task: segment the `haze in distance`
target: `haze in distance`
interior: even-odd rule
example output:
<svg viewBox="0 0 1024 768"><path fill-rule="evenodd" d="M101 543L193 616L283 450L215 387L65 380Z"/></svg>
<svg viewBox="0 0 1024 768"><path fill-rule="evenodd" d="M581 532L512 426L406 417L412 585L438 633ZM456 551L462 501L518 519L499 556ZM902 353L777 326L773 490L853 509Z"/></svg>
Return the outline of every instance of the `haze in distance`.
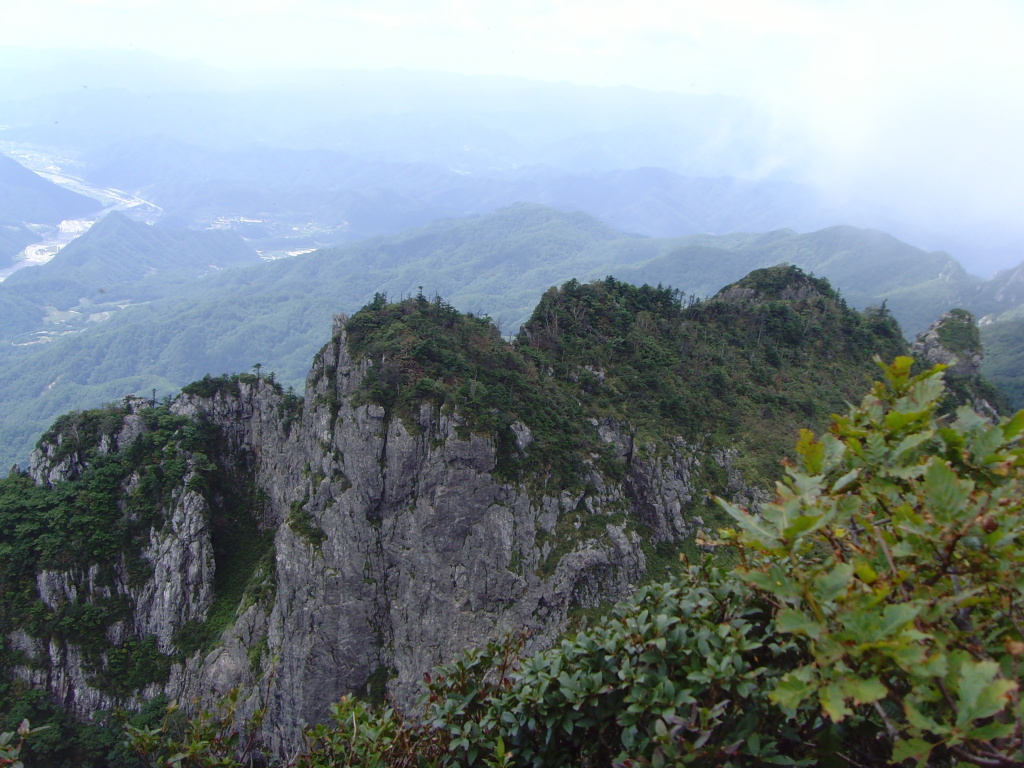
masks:
<svg viewBox="0 0 1024 768"><path fill-rule="evenodd" d="M1017 147L1024 124L1024 8L1012 1L903 3L728 0L719 3L581 2L493 4L456 1L376 4L357 2L138 2L119 0L48 0L34 4L6 3L0 47L0 141L66 146L76 151L154 133L220 149L266 146L323 149L338 115L376 115L365 146L380 160L436 162L472 174L487 168L509 173L540 164L581 172L655 166L683 175L795 182L812 186L841 223L880 227L924 249L947 249L972 272L985 276L1021 261L1024 230L1016 211L1024 192L1024 155ZM478 144L488 150L463 169L431 144L439 136L460 140L468 156ZM552 152L559 139L570 140L582 124L601 134L592 153ZM693 126L704 108L713 116L696 142L672 141L683 125ZM362 137L350 129L339 150L358 153ZM520 140L502 159L492 149L509 135ZM389 137L377 134L388 109L396 118ZM508 135L495 136L495 119L504 109ZM531 90L521 79L550 83L545 90ZM31 125L35 136L17 135L17 127ZM635 153L623 153L633 134ZM557 110L566 103L589 108Z"/></svg>

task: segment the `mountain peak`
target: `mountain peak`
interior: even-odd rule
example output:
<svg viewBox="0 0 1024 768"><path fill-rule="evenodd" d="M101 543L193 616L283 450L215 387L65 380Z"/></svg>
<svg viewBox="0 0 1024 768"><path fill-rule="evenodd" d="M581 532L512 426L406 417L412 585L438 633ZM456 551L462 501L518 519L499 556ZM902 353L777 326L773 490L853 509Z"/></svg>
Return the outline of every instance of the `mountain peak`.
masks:
<svg viewBox="0 0 1024 768"><path fill-rule="evenodd" d="M838 295L827 280L809 275L798 267L786 264L755 270L740 280L723 288L714 298L721 301L757 304L770 301L800 301L820 296L827 299L839 299Z"/></svg>

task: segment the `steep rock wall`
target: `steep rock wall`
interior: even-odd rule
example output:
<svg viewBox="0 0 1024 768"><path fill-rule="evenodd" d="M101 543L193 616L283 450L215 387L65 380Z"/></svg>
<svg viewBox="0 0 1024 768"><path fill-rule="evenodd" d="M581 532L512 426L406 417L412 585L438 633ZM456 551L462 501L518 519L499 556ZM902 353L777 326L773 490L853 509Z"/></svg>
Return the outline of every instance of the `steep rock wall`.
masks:
<svg viewBox="0 0 1024 768"><path fill-rule="evenodd" d="M217 450L207 457L231 483L215 489L185 479L142 555L152 570L142 584L131 584L124 573L111 584L91 585L88 575L74 571L41 575L40 594L53 596L83 589L99 598L111 589L128 596L132 617L107 632L112 642L128 633L155 636L161 652L174 653L176 632L185 624L208 622L218 597L217 510L226 507L225 496L246 489L251 524L273 537L273 566L251 583L233 610L232 621L216 641L177 659L162 690L175 699L211 701L238 686L246 692L248 706L267 705L267 738L278 751L296 746L300 724L322 719L330 702L386 678L389 692L405 707L413 707L423 673L467 648L507 630L531 630L534 648L551 642L573 611L626 596L648 569L643 542L676 541L692 535L701 523L687 512L706 492L695 479L701 461L731 467L728 452L709 453L678 439L666 449L635 445L628 428L609 420L591 425L627 464L626 480L609 480L592 467L584 491L544 494L531 485L501 482L494 477L498 451L492 437L467 433L459 416L425 403L413 419L403 420L357 397L367 366L350 359L341 316L309 375L304 404L296 411L272 382L247 380L211 393L181 395L172 406L173 413L207 425L216 435ZM97 692L72 643L46 649L41 641L19 636L12 641L36 661L19 672L81 715L125 701ZM33 476L42 484L68 479L85 468L84 454L43 445L33 459ZM144 431L134 411L100 449L121 451ZM529 424L513 426L519 450L530 450ZM153 696L156 685L137 694Z"/></svg>

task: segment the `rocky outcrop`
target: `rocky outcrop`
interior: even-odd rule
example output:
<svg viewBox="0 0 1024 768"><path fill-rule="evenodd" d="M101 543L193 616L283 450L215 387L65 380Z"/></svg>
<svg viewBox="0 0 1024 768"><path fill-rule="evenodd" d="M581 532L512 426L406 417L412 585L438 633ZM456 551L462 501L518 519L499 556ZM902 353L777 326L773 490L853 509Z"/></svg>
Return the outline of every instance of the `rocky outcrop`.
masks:
<svg viewBox="0 0 1024 768"><path fill-rule="evenodd" d="M565 628L573 610L628 596L648 569L646 545L691 538L703 522L692 512L705 498L704 468L712 464L729 476L738 500L753 499L732 467L732 455L675 439L669 445L637 444L628 427L610 420L591 422L593 429L627 467L625 478L605 478L594 464L581 490L557 493L497 479L498 446L492 436L469 433L459 415L426 402L406 420L357 397L367 366L350 358L341 316L329 343L319 352L308 378L304 404L291 403L273 383L248 376L219 389L180 395L171 410L215 434L216 451L192 461L141 555L150 571L142 581L130 579L124 567L106 581L73 570L40 575L39 592L44 602L75 601L82 590L92 596L125 595L132 616L109 630L109 636L154 636L161 652L178 655L166 682L137 693L145 697L159 689L180 700L212 700L233 688L245 689L249 706L266 705L267 740L279 751L295 747L301 723L322 720L330 703L345 693L365 691L374 679L387 678L388 691L404 708L414 707L422 674L465 648L507 631L530 630L532 647L547 645ZM10 642L32 660L20 674L83 716L119 701L96 691L73 642L52 647L21 633ZM239 525L255 540L273 537L267 563L252 567L248 584L230 609L231 619L216 639L181 657L179 629L212 621L228 593L217 576L225 561L217 542L225 525ZM32 473L39 483L53 483L82 471L86 454L65 449L59 436L33 456ZM123 450L145 432L138 403L125 411L121 426L101 441L103 451ZM195 481L202 461L212 462L231 483L219 488ZM516 450L529 451L533 441L530 425L518 421L511 427ZM246 493L244 505L227 497Z"/></svg>
<svg viewBox="0 0 1024 768"><path fill-rule="evenodd" d="M929 365L941 364L946 366L945 374L947 386L953 394L953 399L972 408L978 414L994 422L999 420L1000 412L1009 412L1009 404L1004 395L980 374L984 356L978 328L973 315L962 309L954 309L945 313L924 333L919 335L913 347L913 353L920 360Z"/></svg>
<svg viewBox="0 0 1024 768"><path fill-rule="evenodd" d="M942 364L947 366L948 374L961 377L976 377L980 374L983 352L979 334L972 315L964 309L954 309L943 314L926 332L919 334L913 347L914 355L929 365Z"/></svg>

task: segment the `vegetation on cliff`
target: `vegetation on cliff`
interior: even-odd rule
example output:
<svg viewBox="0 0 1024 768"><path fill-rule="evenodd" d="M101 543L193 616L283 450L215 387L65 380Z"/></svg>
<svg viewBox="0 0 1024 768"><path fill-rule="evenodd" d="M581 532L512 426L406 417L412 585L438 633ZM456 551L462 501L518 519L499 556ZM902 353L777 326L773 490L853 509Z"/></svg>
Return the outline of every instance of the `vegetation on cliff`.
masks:
<svg viewBox="0 0 1024 768"><path fill-rule="evenodd" d="M633 430L637 439L657 442L670 435L736 447L757 480L778 477L777 459L799 427L819 424L868 383L867 364L874 353L890 359L907 348L896 323L885 310L854 311L824 282L790 266L757 270L705 302L686 298L669 288L631 285L611 278L587 284L572 281L546 292L512 344L506 344L491 321L457 312L439 298L431 301L422 295L390 305L381 294L346 323L352 357L372 363L364 384L364 397L408 418L424 400L457 411L470 430L495 436L503 473L510 479L541 475L554 485L579 483L586 455L605 456L607 450L587 421L609 419ZM533 442L527 452L516 450L514 423L527 426ZM614 459L605 457L605 467L614 472Z"/></svg>
<svg viewBox="0 0 1024 768"><path fill-rule="evenodd" d="M54 766L102 765L106 751L116 748L109 723L77 724L47 694L12 676L12 669L30 660L8 640L16 631L42 645L81 653L90 685L117 701L129 703L149 684L166 682L173 663L212 643L232 618L250 578L272 543L253 517L254 501L246 491L245 480L215 465L211 457L220 450L217 431L208 423L173 414L168 407L136 400L104 409L68 414L57 421L41 441L56 447L50 457L51 465L72 467L67 478L39 486L26 474L14 473L0 481L0 700L0 719L14 724L24 718L51 726L35 738L29 751ZM161 649L153 635L138 635L131 627L130 591L146 581L153 565L142 553L161 534L184 490L200 492L208 502L216 572L213 601L207 621L186 623L175 635L175 650ZM119 450L112 450L127 416L138 420L138 435ZM44 601L39 581L48 573L50 582L71 586L55 589Z"/></svg>

